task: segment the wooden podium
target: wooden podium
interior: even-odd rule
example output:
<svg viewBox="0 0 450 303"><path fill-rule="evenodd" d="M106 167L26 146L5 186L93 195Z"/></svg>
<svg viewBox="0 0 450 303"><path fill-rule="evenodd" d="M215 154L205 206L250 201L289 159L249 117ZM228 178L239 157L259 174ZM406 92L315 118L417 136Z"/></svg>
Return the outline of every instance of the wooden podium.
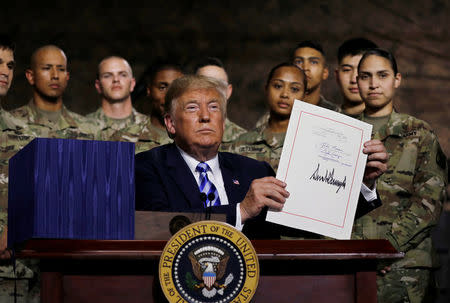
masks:
<svg viewBox="0 0 450 303"><path fill-rule="evenodd" d="M23 250L17 253L17 258L37 258L41 260L41 303L73 302L165 302L159 286L158 275L158 261L166 241L156 240L66 240L35 239L27 241ZM289 302L376 302L376 264L384 259L394 259L403 257L385 240L253 240L253 244L259 257L261 274L258 288L252 302L274 302L278 303Z"/></svg>

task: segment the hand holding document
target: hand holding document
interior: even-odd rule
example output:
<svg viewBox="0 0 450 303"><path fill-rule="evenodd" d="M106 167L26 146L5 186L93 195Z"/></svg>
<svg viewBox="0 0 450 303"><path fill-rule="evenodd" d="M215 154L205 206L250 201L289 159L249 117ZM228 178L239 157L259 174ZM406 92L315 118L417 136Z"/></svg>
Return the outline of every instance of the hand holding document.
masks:
<svg viewBox="0 0 450 303"><path fill-rule="evenodd" d="M363 152L363 144L370 139L372 126L366 123L332 111L300 101L296 100L292 112L277 173L277 179L285 182L290 195L281 212L269 211L267 217L267 221L339 239L349 239L350 237L359 196L367 157Z"/></svg>

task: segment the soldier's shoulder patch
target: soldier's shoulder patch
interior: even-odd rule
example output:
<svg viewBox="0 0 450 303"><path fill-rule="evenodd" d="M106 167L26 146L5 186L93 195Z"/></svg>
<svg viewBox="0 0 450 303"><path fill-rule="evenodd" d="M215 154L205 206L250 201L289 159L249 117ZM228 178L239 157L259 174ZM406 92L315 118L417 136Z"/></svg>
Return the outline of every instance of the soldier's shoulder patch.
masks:
<svg viewBox="0 0 450 303"><path fill-rule="evenodd" d="M160 258L159 269L159 277L161 286L165 295L169 302L250 302L256 290L259 277L259 265L256 253L251 243L242 233L226 223L214 221L201 221L186 226L174 235L167 243Z"/></svg>

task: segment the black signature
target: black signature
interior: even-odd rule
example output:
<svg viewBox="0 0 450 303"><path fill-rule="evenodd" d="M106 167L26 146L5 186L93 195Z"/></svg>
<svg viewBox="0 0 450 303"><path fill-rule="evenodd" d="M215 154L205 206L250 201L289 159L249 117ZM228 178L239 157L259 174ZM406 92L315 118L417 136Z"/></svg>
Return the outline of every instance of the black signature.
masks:
<svg viewBox="0 0 450 303"><path fill-rule="evenodd" d="M337 194L341 188L341 187L345 189L346 183L346 176L344 176L344 180L340 181L334 178L334 174L335 170L334 168L329 172L327 168L324 175L320 175L319 172L320 164L318 163L317 167L313 174L311 175L310 180L312 179L319 182L323 182L338 187L336 191Z"/></svg>

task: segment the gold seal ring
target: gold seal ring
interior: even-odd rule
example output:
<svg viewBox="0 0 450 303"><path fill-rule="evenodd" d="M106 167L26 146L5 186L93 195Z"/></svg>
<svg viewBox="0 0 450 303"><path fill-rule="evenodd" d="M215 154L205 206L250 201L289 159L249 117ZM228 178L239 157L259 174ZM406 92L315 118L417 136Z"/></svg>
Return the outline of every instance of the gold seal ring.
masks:
<svg viewBox="0 0 450 303"><path fill-rule="evenodd" d="M162 290L169 302L220 303L231 302L239 298L239 302L249 302L255 293L259 279L259 265L256 253L250 241L244 234L228 224L216 221L199 221L185 227L176 233L167 243L162 253L159 264L159 277Z"/></svg>

